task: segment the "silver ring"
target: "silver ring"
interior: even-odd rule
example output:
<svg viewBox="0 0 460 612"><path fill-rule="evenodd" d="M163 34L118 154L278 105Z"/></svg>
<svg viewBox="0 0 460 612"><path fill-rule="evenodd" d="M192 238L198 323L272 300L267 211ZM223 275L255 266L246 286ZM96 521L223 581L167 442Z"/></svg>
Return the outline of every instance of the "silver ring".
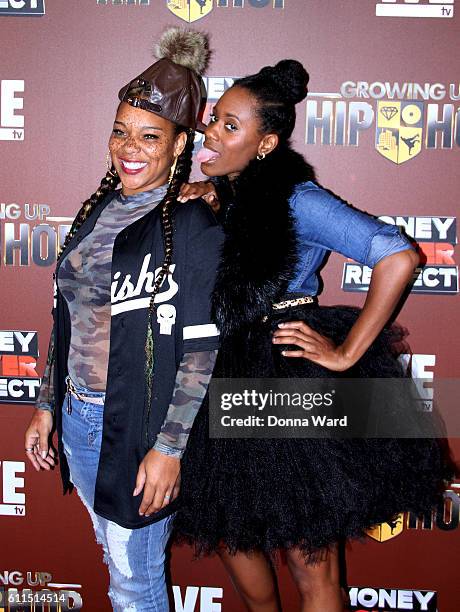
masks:
<svg viewBox="0 0 460 612"><path fill-rule="evenodd" d="M164 498L166 499L170 499L171 496L169 495L165 495Z"/></svg>
<svg viewBox="0 0 460 612"><path fill-rule="evenodd" d="M34 450L33 446L32 448L25 448L25 452L30 453L34 451Z"/></svg>

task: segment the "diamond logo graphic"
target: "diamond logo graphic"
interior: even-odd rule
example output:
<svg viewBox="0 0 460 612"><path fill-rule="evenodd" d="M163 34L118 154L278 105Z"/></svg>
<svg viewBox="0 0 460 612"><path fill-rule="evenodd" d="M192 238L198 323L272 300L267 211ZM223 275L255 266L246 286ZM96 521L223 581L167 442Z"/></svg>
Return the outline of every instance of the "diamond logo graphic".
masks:
<svg viewBox="0 0 460 612"><path fill-rule="evenodd" d="M399 101L390 103L382 101L378 102L377 122L375 147L380 154L395 163L400 164L413 158L420 153L422 144L424 106L422 102L410 100L412 101Z"/></svg>
<svg viewBox="0 0 460 612"><path fill-rule="evenodd" d="M399 112L397 107L393 106L383 106L380 110L380 111L388 121L392 121L390 120Z"/></svg>

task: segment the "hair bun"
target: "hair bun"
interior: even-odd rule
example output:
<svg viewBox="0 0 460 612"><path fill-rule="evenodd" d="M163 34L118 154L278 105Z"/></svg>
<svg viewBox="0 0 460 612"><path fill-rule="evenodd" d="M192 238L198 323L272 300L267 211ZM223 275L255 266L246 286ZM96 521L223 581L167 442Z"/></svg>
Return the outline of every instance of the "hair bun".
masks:
<svg viewBox="0 0 460 612"><path fill-rule="evenodd" d="M286 101L296 104L303 100L307 96L309 76L303 65L299 61L290 59L279 61L274 67L270 67L266 73L277 85Z"/></svg>

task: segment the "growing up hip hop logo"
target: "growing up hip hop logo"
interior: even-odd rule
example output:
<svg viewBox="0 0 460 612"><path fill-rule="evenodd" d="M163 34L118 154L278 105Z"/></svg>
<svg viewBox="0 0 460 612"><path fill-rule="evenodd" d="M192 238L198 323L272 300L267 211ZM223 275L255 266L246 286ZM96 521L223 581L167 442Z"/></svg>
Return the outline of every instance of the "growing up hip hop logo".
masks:
<svg viewBox="0 0 460 612"><path fill-rule="evenodd" d="M6 15L11 16L41 16L45 15L45 0L0 0L0 16Z"/></svg>
<svg viewBox="0 0 460 612"><path fill-rule="evenodd" d="M84 607L82 597L77 589L81 589L81 584L55 582L51 573L44 571L30 571L24 572L17 570L10 570L0 569L0 612L36 612L40 611L55 612L67 612L80 610Z"/></svg>
<svg viewBox="0 0 460 612"><path fill-rule="evenodd" d="M54 265L59 251L71 226L73 217L50 216L51 207L47 204L29 202L22 204L14 202L0 201L0 243L2 247L0 255L0 266L14 266L23 267L33 265L45 267Z"/></svg>
<svg viewBox="0 0 460 612"><path fill-rule="evenodd" d="M427 18L452 18L454 15L454 0L382 0L376 4L376 16L381 17L404 17Z"/></svg>
<svg viewBox="0 0 460 612"><path fill-rule="evenodd" d="M396 537L408 531L415 530L421 533L431 532L435 529L447 533L459 529L460 515L460 483L451 483L449 488L444 492L442 501L433 513L429 513L419 516L412 513L401 513L391 522L382 523L368 530L367 535L377 542L383 543Z"/></svg>
<svg viewBox="0 0 460 612"><path fill-rule="evenodd" d="M450 150L460 146L460 107L453 103L460 101L460 85L456 82L449 83L381 82L351 81L342 82L337 93L310 93L306 105L306 126L305 143L347 147L360 145L361 138L374 143L375 150L382 156L396 164L400 164L414 159L425 149L431 151L439 149Z"/></svg>
<svg viewBox="0 0 460 612"><path fill-rule="evenodd" d="M284 9L285 0L214 0L187 0L166 0L168 9L178 17L190 23L206 16L213 10L214 6L218 8L226 8L230 7L237 8L243 8L247 5L256 8L264 8L270 6L275 9Z"/></svg>
<svg viewBox="0 0 460 612"><path fill-rule="evenodd" d="M254 8L263 8L270 7L274 9L284 9L285 0L165 0L165 6L177 17L189 23L193 22L205 17L211 13L214 8L229 8L242 9L248 6ZM159 0L97 0L97 5L107 5L144 6L157 5Z"/></svg>

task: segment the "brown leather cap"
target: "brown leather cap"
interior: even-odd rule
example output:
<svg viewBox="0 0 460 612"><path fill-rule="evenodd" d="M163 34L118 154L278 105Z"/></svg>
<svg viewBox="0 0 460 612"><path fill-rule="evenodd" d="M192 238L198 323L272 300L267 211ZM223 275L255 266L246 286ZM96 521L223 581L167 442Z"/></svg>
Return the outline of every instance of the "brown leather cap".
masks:
<svg viewBox="0 0 460 612"><path fill-rule="evenodd" d="M202 78L194 71L189 68L175 63L167 58L162 58L148 68L141 74L121 89L119 93L119 99L130 104L131 106L152 112L179 125L196 130L203 131L207 127L198 118L201 114L203 104L206 93Z"/></svg>

